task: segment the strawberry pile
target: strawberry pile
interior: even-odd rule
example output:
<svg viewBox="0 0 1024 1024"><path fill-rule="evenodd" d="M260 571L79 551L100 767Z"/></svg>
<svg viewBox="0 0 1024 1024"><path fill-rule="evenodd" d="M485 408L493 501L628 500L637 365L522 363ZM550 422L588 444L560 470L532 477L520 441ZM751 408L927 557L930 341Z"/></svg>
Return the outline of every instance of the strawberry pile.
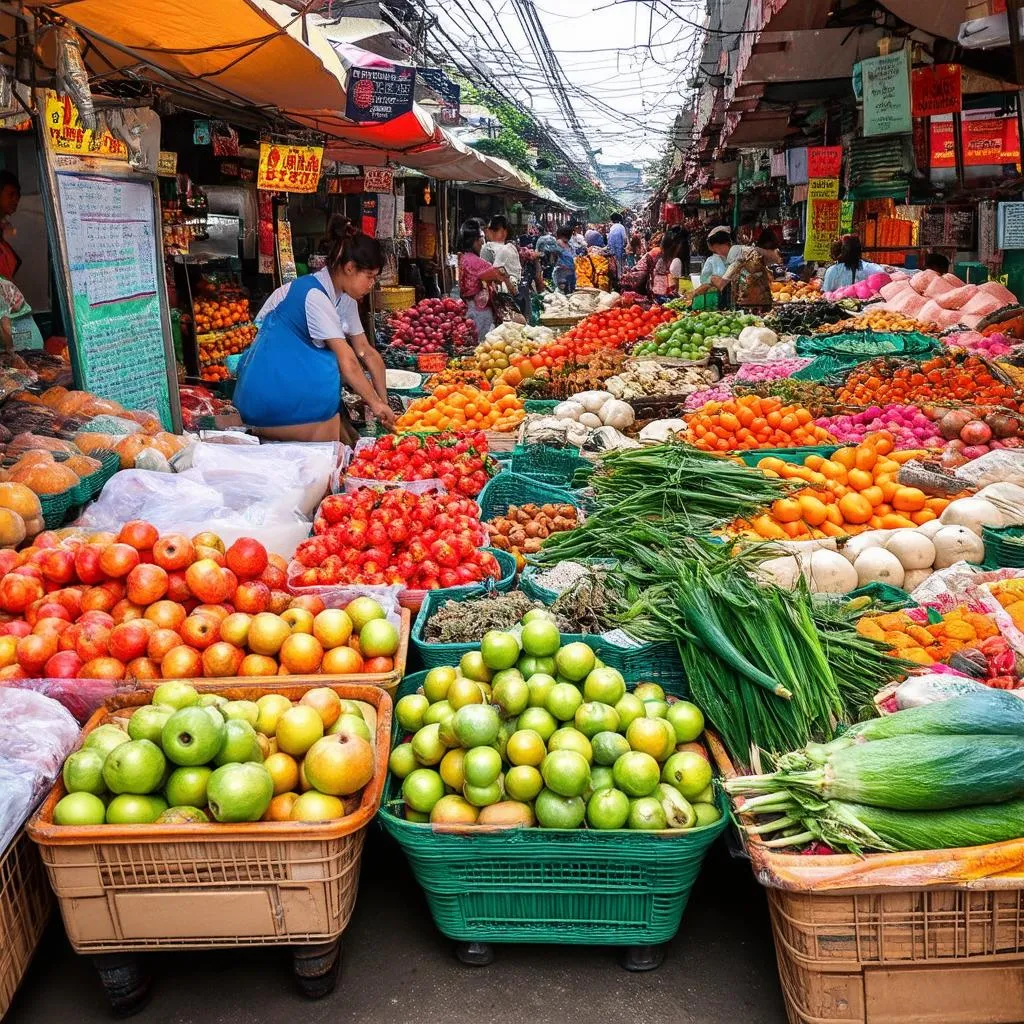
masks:
<svg viewBox="0 0 1024 1024"><path fill-rule="evenodd" d="M349 478L397 482L436 479L440 480L448 492L468 497L476 497L497 469L493 461L488 458L486 436L482 430L469 433L436 433L424 437L411 435L400 437L386 435L376 440L374 444L357 452L347 471Z"/></svg>
<svg viewBox="0 0 1024 1024"><path fill-rule="evenodd" d="M420 496L398 488L382 492L364 488L348 494L331 495L322 501L314 523L314 536L299 544L289 581L292 586L308 587L356 583L374 585L403 584L412 589L429 590L475 583L489 577L500 578L500 568L492 553L478 550L487 538L476 502L454 494L427 493Z"/></svg>

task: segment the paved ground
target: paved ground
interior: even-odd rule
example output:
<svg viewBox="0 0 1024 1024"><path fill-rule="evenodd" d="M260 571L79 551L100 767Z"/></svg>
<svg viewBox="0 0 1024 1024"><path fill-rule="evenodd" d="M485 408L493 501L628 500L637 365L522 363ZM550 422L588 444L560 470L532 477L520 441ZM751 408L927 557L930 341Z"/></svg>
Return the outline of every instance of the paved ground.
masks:
<svg viewBox="0 0 1024 1024"><path fill-rule="evenodd" d="M359 903L345 940L344 972L338 990L324 1001L310 1003L294 993L288 956L271 949L152 955L153 995L148 1007L134 1019L142 1024L292 1024L296 1019L316 1024L556 1024L585 1017L606 1024L645 1022L701 1024L750 1020L763 1024L785 1024L764 897L744 861L731 860L723 843L712 851L663 966L653 973L629 974L618 966L612 949L546 946L503 947L493 965L483 969L461 966L451 954L451 944L436 931L423 899L402 858L376 830L367 846ZM5 1024L107 1024L112 1019L93 968L70 951L58 921L45 939Z"/></svg>

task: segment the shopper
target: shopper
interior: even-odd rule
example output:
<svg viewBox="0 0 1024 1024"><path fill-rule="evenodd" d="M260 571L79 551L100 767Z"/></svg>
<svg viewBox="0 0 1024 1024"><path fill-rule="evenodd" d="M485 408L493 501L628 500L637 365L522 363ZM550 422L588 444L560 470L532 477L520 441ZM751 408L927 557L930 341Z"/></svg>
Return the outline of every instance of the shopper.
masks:
<svg viewBox="0 0 1024 1024"><path fill-rule="evenodd" d="M707 233L707 244L711 254L704 262L701 270L700 279L702 285L711 286L721 290L727 285L724 277L727 267L726 259L732 244L730 229L723 224L712 229Z"/></svg>
<svg viewBox="0 0 1024 1024"><path fill-rule="evenodd" d="M654 263L651 278L651 293L656 300L665 301L678 296L678 282L682 272L680 254L683 243L681 230L673 226L666 232L662 241L660 254Z"/></svg>
<svg viewBox="0 0 1024 1024"><path fill-rule="evenodd" d="M825 272L822 291L829 292L860 282L873 274L886 271L883 266L862 259L862 251L860 239L855 235L846 235L843 239L838 261Z"/></svg>
<svg viewBox="0 0 1024 1024"><path fill-rule="evenodd" d="M582 225L578 222L574 222L570 225L572 233L570 243L577 255L585 253L587 249L588 245L586 238L582 231Z"/></svg>
<svg viewBox="0 0 1024 1024"><path fill-rule="evenodd" d="M261 323L257 337L241 362L233 401L244 422L255 428L262 438L285 441L339 441L343 435L340 408L342 382L363 400L371 413L386 427L396 422L387 400L384 363L362 330L357 303L369 294L385 261L379 243L356 229L345 217L331 218L324 242L328 256L325 268L276 290L257 316Z"/></svg>
<svg viewBox="0 0 1024 1024"><path fill-rule="evenodd" d="M604 247L606 243L605 236L596 224L591 224L585 236L586 246Z"/></svg>
<svg viewBox="0 0 1024 1024"><path fill-rule="evenodd" d="M495 215L490 220L485 230L487 240L481 251L481 257L494 266L504 271L508 279L507 291L504 285L497 285L492 294L492 302L496 321L502 322L508 319L516 319L521 312L519 292L523 277L523 269L518 247L509 241L510 234L507 219L502 215Z"/></svg>
<svg viewBox="0 0 1024 1024"><path fill-rule="evenodd" d="M625 266L627 242L627 233L622 221L622 217L620 213L615 213L610 216L612 224L608 234L607 245L611 255L615 258L619 269Z"/></svg>
<svg viewBox="0 0 1024 1024"><path fill-rule="evenodd" d="M457 246L459 253L459 284L460 296L467 304L467 314L476 327L478 340L482 340L495 324L491 292L491 285L503 284L509 286L511 281L504 270L490 264L479 255L485 243L479 220L472 218L462 225Z"/></svg>
<svg viewBox="0 0 1024 1024"><path fill-rule="evenodd" d="M20 267L22 261L8 239L9 231L8 222L19 206L21 195L20 180L10 171L4 170L0 172L0 277L12 279Z"/></svg>
<svg viewBox="0 0 1024 1024"><path fill-rule="evenodd" d="M553 279L555 287L567 294L574 292L576 287L575 262L575 255L571 245L571 232L569 228L563 226L556 231L556 238L558 245L558 253L553 273Z"/></svg>
<svg viewBox="0 0 1024 1024"><path fill-rule="evenodd" d="M541 256L541 268L544 276L550 279L559 251L558 241L553 233L548 229L536 239L535 249Z"/></svg>

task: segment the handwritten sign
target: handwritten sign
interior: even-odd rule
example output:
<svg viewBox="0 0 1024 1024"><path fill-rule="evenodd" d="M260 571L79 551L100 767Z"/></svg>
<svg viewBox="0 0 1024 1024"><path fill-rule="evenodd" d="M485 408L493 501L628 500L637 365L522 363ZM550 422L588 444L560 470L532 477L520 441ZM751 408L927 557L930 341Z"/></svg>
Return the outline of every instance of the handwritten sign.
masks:
<svg viewBox="0 0 1024 1024"><path fill-rule="evenodd" d="M962 121L962 139L964 166L1015 164L1020 163L1020 148L1016 117L1003 118L982 118ZM953 125L951 121L932 121L930 135L930 167L943 168L955 166Z"/></svg>
<svg viewBox="0 0 1024 1024"><path fill-rule="evenodd" d="M257 185L259 190L301 193L313 193L317 191L323 160L323 147L290 145L261 142L258 168Z"/></svg>
<svg viewBox="0 0 1024 1024"><path fill-rule="evenodd" d="M855 204L853 200L842 201L841 208L840 230L843 235L852 232L853 226L854 212Z"/></svg>
<svg viewBox="0 0 1024 1024"><path fill-rule="evenodd" d="M156 222L152 184L98 175L76 175L58 172L56 176L72 287L73 349L78 386L122 403L127 408L157 412L166 428L171 426L167 351L158 288L159 227Z"/></svg>
<svg viewBox="0 0 1024 1024"><path fill-rule="evenodd" d="M171 151L166 151L160 150L158 156L156 172L158 176L165 177L172 177L176 175L178 153Z"/></svg>
<svg viewBox="0 0 1024 1024"><path fill-rule="evenodd" d="M804 259L810 261L820 261L829 259L831 246L840 234L841 211L842 203L836 199L818 199L807 201L806 238L804 253Z"/></svg>
<svg viewBox="0 0 1024 1024"><path fill-rule="evenodd" d="M962 83L961 66L956 64L937 64L932 66L914 69L912 73L912 113L914 117L926 117L960 112L962 108Z"/></svg>
<svg viewBox="0 0 1024 1024"><path fill-rule="evenodd" d="M808 181L808 200L815 200L819 199L828 200L834 200L839 198L839 182L838 178L812 178Z"/></svg>
<svg viewBox="0 0 1024 1024"><path fill-rule="evenodd" d="M809 180L818 179L839 178L841 170L842 146L828 146L826 147L809 147L807 151L807 175Z"/></svg>
<svg viewBox="0 0 1024 1024"><path fill-rule="evenodd" d="M47 90L45 116L48 141L51 149L57 153L70 154L128 160L127 146L107 131L93 132L82 125L77 109L68 96L61 96L51 90Z"/></svg>
<svg viewBox="0 0 1024 1024"><path fill-rule="evenodd" d="M358 123L385 123L412 109L416 68L396 66L390 69L353 67L349 73L346 100L346 118Z"/></svg>
<svg viewBox="0 0 1024 1024"><path fill-rule="evenodd" d="M865 137L910 133L912 127L909 66L909 47L892 54L866 59L860 63L863 87L864 119L863 133Z"/></svg>
<svg viewBox="0 0 1024 1024"><path fill-rule="evenodd" d="M998 203L997 218L997 247L1001 249L1024 249L1024 203L1018 202Z"/></svg>
<svg viewBox="0 0 1024 1024"><path fill-rule="evenodd" d="M394 189L394 171L389 168L365 167L363 178L363 191L373 193L391 194Z"/></svg>

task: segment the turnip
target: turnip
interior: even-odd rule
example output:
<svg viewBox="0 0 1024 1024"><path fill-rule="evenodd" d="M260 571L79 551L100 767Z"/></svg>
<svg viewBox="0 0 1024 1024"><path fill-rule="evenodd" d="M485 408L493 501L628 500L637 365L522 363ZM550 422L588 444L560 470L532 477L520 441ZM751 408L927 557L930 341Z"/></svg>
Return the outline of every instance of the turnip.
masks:
<svg viewBox="0 0 1024 1024"><path fill-rule="evenodd" d="M964 410L953 410L945 414L939 422L939 431L944 438L951 440L959 438L962 430L973 418L971 412Z"/></svg>
<svg viewBox="0 0 1024 1024"><path fill-rule="evenodd" d="M968 446L985 444L990 440L993 434L992 430L987 423L982 420L975 419L965 424L962 428L959 435L964 442Z"/></svg>

